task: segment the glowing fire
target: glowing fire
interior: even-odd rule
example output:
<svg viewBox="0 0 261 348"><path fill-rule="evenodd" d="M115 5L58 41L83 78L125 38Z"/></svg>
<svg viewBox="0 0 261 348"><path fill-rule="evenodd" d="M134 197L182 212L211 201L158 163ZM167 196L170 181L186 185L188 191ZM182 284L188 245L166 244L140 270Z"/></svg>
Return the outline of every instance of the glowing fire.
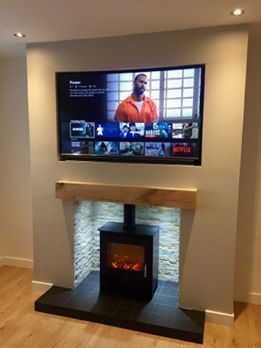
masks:
<svg viewBox="0 0 261 348"><path fill-rule="evenodd" d="M124 256L114 255L114 257L112 261L111 262L111 267L114 268L125 270L127 270L138 271L138 272L142 271L143 267L142 263L137 261L128 260L128 256Z"/></svg>

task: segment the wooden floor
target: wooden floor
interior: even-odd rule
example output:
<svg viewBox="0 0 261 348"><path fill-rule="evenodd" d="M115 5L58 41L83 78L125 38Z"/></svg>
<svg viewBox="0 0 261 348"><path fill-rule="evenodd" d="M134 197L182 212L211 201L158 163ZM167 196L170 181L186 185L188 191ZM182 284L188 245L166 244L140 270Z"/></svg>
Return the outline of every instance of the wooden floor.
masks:
<svg viewBox="0 0 261 348"><path fill-rule="evenodd" d="M214 324L206 323L204 341L203 345L189 343L157 336L112 327L94 323L77 320L36 312L34 312L34 301L39 297L39 293L32 292L31 288L32 276L32 271L13 267L4 266L0 268L0 348L21 348L25 347L42 348L56 347L71 348L77 347L100 348L145 348L149 347L164 348L194 347L229 348L233 347L252 348L261 348L261 306L253 305L248 305L237 303L235 309L236 309L237 317L233 328Z"/></svg>

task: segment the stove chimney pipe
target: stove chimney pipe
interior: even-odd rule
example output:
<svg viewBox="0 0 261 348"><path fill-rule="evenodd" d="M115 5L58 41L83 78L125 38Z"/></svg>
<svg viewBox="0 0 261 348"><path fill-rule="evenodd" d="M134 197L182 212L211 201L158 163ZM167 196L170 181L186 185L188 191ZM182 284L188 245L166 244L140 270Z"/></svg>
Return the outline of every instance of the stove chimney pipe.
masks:
<svg viewBox="0 0 261 348"><path fill-rule="evenodd" d="M123 225L124 229L128 229L127 230L131 229L135 229L135 207L136 209L135 205L129 204L124 204L124 221Z"/></svg>

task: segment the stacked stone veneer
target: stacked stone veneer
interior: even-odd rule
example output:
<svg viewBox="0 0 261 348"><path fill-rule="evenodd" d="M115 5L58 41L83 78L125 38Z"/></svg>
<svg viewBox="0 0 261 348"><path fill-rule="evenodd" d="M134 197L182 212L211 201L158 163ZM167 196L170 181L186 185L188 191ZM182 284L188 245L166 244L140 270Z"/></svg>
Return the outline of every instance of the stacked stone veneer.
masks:
<svg viewBox="0 0 261 348"><path fill-rule="evenodd" d="M98 228L108 221L123 222L123 204L83 201L75 201L74 224L74 283L76 287L92 270L99 270L99 233ZM168 279L174 281L178 281L179 271L179 238L180 216L180 210L174 208L143 206L136 206L136 223L152 225L158 225L160 228L159 242L160 246L159 251L159 279Z"/></svg>

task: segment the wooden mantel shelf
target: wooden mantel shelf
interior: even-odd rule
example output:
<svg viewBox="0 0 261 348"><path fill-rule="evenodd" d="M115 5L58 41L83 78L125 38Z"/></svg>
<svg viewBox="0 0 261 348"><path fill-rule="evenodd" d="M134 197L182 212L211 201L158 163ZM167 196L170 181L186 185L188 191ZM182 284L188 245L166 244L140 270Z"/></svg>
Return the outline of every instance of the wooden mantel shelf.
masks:
<svg viewBox="0 0 261 348"><path fill-rule="evenodd" d="M197 189L181 188L165 188L157 187L135 186L114 185L110 184L103 184L84 182L62 181L58 181L56 184L56 198L67 200L81 200L98 201L122 203L133 204L150 205L181 208L188 209L196 209L196 197Z"/></svg>

